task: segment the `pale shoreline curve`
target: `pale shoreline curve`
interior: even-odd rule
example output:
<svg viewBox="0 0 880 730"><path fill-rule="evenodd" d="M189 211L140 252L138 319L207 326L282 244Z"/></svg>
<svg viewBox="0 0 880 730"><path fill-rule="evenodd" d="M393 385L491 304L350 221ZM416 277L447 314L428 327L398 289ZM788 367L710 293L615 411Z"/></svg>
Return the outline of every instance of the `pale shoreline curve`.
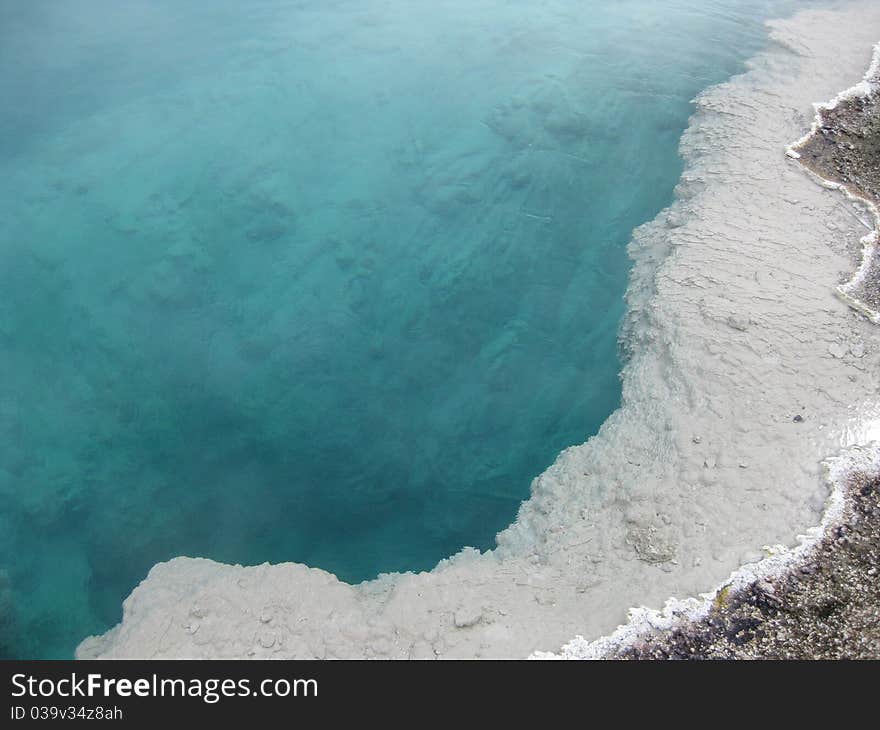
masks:
<svg viewBox="0 0 880 730"><path fill-rule="evenodd" d="M762 584L770 578L786 580L788 575L815 558L815 552L835 527L842 525L847 511L848 483L857 474L880 475L880 441L861 446L853 446L825 462L830 493L821 523L798 537L798 544L793 550L781 545L764 547L766 555L760 562L742 565L718 586L698 598L670 598L661 610L640 607L631 609L627 623L618 627L611 635L589 641L580 636L563 646L559 653L535 652L532 659L569 659L592 660L617 657L629 650L648 644L661 643L661 652L668 651L668 636L675 631L687 631L693 626L705 621L724 596ZM847 185L828 179L805 163L803 169L827 189L841 192L846 198L869 212L874 229L862 238L863 252L862 262L851 279L836 288L844 302L876 324L880 323L880 314L853 293L866 278L876 256L880 231L880 211L872 201ZM823 112L833 111L843 102L875 93L880 82L880 42L874 48L872 63L861 82L839 93L831 102L813 104L816 113L810 131L787 148L786 156L803 163L802 150L819 133L823 123Z"/></svg>
<svg viewBox="0 0 880 730"><path fill-rule="evenodd" d="M812 101L829 98L861 77L880 34L880 6L859 0L828 10L810 10L770 25L773 44L750 62L746 73L703 93L681 146L686 165L673 206L636 232L630 248L634 265L627 297L628 313L623 336L630 357L623 371L623 405L586 444L568 449L533 483L531 496L491 553L463 550L428 573L385 576L353 587L323 571L294 564L241 567L182 557L155 566L123 604L123 622L102 636L85 639L76 653L79 658L167 657L388 658L519 657L557 650L576 636L601 637L623 622L630 606L663 604L669 596L698 595L742 565L761 559L761 545L794 543L797 535L818 522L828 494L820 465L830 453L880 437L880 401L872 373L880 363L877 328L834 296L835 286L856 267L863 227L848 202L817 185L784 155L787 145L809 127Z"/></svg>

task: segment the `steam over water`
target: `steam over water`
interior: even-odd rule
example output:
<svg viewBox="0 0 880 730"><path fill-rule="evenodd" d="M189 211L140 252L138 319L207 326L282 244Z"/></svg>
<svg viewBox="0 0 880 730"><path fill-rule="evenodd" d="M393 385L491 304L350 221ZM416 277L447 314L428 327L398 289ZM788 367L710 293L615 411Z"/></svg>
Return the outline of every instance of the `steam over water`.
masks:
<svg viewBox="0 0 880 730"><path fill-rule="evenodd" d="M0 0L0 656L68 657L79 640L119 621L121 601L155 563L183 553L243 564L298 560L357 582L387 571L426 570L465 545L488 549L528 495L530 483L564 447L585 441L620 402L617 336L629 263L625 249L632 230L670 202L681 168L676 148L698 91L731 76L766 41L762 21L804 3L782 0L336 0Z"/></svg>

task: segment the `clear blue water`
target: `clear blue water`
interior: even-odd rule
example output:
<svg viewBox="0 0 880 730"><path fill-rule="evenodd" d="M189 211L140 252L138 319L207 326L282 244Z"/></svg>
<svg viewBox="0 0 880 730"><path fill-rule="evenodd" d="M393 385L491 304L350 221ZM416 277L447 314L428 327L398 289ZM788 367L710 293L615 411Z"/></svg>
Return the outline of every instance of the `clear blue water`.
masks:
<svg viewBox="0 0 880 730"><path fill-rule="evenodd" d="M622 0L617 2L496 0L0 0L0 656L69 657L78 641L119 621L122 600L155 562L185 553L229 562L302 561L356 582L387 571L424 570L465 545L492 548L495 534L511 522L531 483L562 448L588 439L620 401L617 337L629 265L625 249L632 230L668 204L682 167L676 149L698 91L733 74L766 41L762 21L798 3L766 0Z"/></svg>

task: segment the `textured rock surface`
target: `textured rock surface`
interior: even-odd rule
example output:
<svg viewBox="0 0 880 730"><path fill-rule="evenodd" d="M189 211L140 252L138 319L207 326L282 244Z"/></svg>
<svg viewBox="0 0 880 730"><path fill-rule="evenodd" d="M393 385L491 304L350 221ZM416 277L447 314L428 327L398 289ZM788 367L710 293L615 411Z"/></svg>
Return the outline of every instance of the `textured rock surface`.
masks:
<svg viewBox="0 0 880 730"><path fill-rule="evenodd" d="M624 373L624 404L588 444L569 449L536 481L516 523L498 536L499 549L484 555L465 550L428 573L387 576L359 586L347 586L321 571L294 564L241 567L182 557L157 566L125 602L123 623L103 636L84 641L77 654L82 657L391 657L526 656L535 650L555 650L574 635L600 636L622 622L630 605L658 605L671 595L692 595L718 583L768 543L792 543L797 532L817 522L828 490L820 477L820 461L844 445L876 438L878 339L876 331L834 296L834 285L853 270L864 226L848 202L820 187L783 154L788 144L809 128L814 100L828 98L861 78L880 30L880 6L859 0L834 11L808 11L773 26L774 46L753 60L748 73L703 94L681 147L688 163L674 208L637 232L631 248L634 262L625 339L631 357Z"/></svg>

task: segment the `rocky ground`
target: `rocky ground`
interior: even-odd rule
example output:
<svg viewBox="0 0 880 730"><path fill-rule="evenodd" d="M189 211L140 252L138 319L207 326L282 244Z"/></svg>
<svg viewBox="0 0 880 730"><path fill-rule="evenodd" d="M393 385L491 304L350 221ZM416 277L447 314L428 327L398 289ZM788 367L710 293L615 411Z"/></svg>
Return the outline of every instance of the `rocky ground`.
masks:
<svg viewBox="0 0 880 730"><path fill-rule="evenodd" d="M863 197L869 198L876 204L880 204L880 92L865 97L861 96L842 101L833 109L820 111L821 124L816 133L797 149L802 163L825 178L846 185Z"/></svg>
<svg viewBox="0 0 880 730"><path fill-rule="evenodd" d="M801 163L824 179L843 185L853 194L870 201L880 208L880 91L866 96L859 96L841 101L835 108L820 111L820 126L808 140L797 148ZM866 278L858 288L857 297L875 312L880 310L880 264L875 263L870 269Z"/></svg>
<svg viewBox="0 0 880 730"><path fill-rule="evenodd" d="M785 574L769 579L757 580L740 589L719 591L706 618L657 632L609 652L610 659L880 659L880 474L856 473L847 482L845 516L809 551L808 556ZM880 205L880 92L869 96L850 99L820 113L821 123L816 133L797 149L801 163L822 177L845 186L852 193ZM863 284L858 296L875 309L880 305L880 267L874 266L873 277Z"/></svg>

